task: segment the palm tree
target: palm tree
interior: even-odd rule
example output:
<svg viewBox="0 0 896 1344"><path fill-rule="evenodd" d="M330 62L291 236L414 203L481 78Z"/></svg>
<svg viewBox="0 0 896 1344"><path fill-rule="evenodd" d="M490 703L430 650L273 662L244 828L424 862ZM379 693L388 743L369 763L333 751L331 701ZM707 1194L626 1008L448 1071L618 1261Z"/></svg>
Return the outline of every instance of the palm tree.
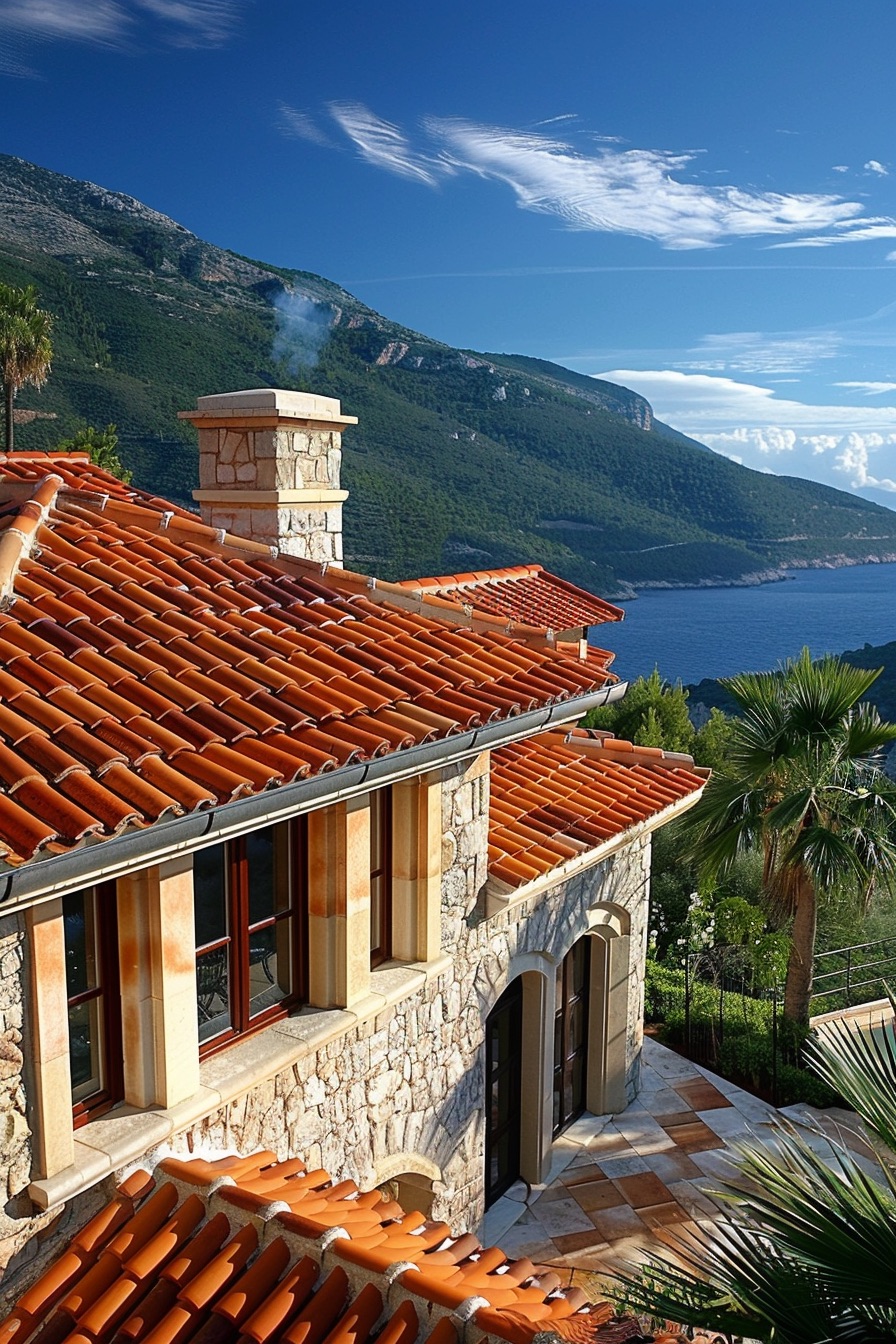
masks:
<svg viewBox="0 0 896 1344"><path fill-rule="evenodd" d="M18 288L0 283L0 377L3 383L5 398L5 445L7 453L13 450L14 434L14 401L20 386L31 384L39 388L44 382L49 371L52 354L51 340L52 316L38 306L38 295L33 286Z"/></svg>
<svg viewBox="0 0 896 1344"><path fill-rule="evenodd" d="M817 1133L810 1144L792 1129L782 1130L770 1146L753 1141L736 1146L738 1173L715 1195L730 1211L727 1217L689 1238L666 1237L678 1260L676 1265L653 1254L637 1273L622 1276L626 1309L774 1344L868 1344L896 1340L896 1297L892 1288L896 1260L896 1152L881 1152L881 1171L872 1177L848 1148ZM863 1031L840 1020L812 1039L807 1050L813 1068L848 1101L882 1143L896 1150L896 1039L892 1023Z"/></svg>
<svg viewBox="0 0 896 1344"><path fill-rule="evenodd" d="M763 889L771 917L780 924L790 921L791 945L784 994L784 1014L793 1024L808 1024L819 897L845 889L867 902L876 886L896 889L896 812L893 789L882 770L882 750L896 738L896 725L883 722L873 707L859 703L880 672L855 668L830 655L814 663L807 649L777 672L742 674L721 682L742 709L732 731L727 767L710 779L700 801L683 823L690 848L706 879L725 873L740 853L757 849L763 854Z"/></svg>

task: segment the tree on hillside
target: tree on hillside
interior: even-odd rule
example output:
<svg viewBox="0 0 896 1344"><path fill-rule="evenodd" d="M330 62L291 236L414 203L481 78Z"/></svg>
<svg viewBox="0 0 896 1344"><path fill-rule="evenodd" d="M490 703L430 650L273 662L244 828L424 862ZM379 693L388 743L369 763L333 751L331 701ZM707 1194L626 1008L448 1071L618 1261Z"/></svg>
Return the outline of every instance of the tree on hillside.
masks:
<svg viewBox="0 0 896 1344"><path fill-rule="evenodd" d="M5 445L7 453L12 451L14 443L14 402L19 389L27 383L39 388L46 380L52 356L51 332L53 319L50 314L38 306L38 294L32 285L20 288L0 283L0 377L3 383L5 402Z"/></svg>
<svg viewBox="0 0 896 1344"><path fill-rule="evenodd" d="M125 483L130 483L132 474L124 467L118 454L118 437L116 425L110 424L100 430L85 424L78 427L73 435L68 439L60 441L57 445L57 451L70 452L87 452L92 463L114 475Z"/></svg>
<svg viewBox="0 0 896 1344"><path fill-rule="evenodd" d="M654 670L648 678L638 678L630 687L621 701L590 711L584 721L584 726L609 730L622 739L644 746L655 746L674 751L689 751L694 737L694 729L688 716L687 695L679 681L674 687L663 681L658 670Z"/></svg>
<svg viewBox="0 0 896 1344"><path fill-rule="evenodd" d="M792 1130L779 1131L773 1144L751 1140L738 1146L738 1173L718 1191L729 1213L723 1219L689 1235L666 1239L678 1258L678 1265L651 1253L638 1273L622 1276L626 1308L700 1327L775 1344L875 1344L896 1339L893 1269L896 1257L896 1041L881 1027L867 1033L840 1021L809 1042L810 1066L855 1109L888 1151L878 1147L882 1170L876 1180L841 1142L829 1141L820 1152L818 1135L809 1143Z"/></svg>
<svg viewBox="0 0 896 1344"><path fill-rule="evenodd" d="M883 749L896 738L896 725L883 722L874 707L859 703L879 673L847 666L840 658L827 657L815 663L806 649L779 672L745 674L722 681L742 711L733 722L727 763L711 777L698 804L680 824L704 877L712 879L728 871L739 854L758 849L763 855L763 897L775 922L791 925L791 946L784 995L784 1015L796 1024L808 1023L818 905L827 895L848 892L866 902L877 885L896 891L896 797L881 768Z"/></svg>
<svg viewBox="0 0 896 1344"><path fill-rule="evenodd" d="M583 721L585 727L608 730L617 737L644 746L657 746L669 751L679 751L691 754L697 763L715 769L721 765L726 755L732 722L721 711L713 709L705 724L696 731L688 715L688 693L679 681L672 685L662 679L657 668L648 678L640 677L632 684L622 700L590 711Z"/></svg>

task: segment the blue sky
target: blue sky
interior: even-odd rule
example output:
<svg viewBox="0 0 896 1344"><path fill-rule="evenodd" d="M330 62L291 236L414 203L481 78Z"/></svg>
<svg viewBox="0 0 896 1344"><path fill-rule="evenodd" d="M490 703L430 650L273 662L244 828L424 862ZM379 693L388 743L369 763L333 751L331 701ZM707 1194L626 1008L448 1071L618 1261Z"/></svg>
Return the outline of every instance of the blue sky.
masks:
<svg viewBox="0 0 896 1344"><path fill-rule="evenodd" d="M469 2L307 5L271 0L0 0L0 61L5 151L136 196L211 241L261 259L326 275L393 319L458 346L537 355L644 391L661 418L752 467L811 477L896 507L896 83L892 76L896 8L890 0L593 0L589 3Z"/></svg>

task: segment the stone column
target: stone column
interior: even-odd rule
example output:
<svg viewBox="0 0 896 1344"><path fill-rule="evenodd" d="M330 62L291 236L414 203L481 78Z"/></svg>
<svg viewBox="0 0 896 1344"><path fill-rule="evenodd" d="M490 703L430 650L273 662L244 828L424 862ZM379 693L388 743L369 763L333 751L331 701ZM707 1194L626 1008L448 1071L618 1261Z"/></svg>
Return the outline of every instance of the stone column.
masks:
<svg viewBox="0 0 896 1344"><path fill-rule="evenodd" d="M370 815L367 797L360 797L308 814L309 891L309 1001L316 1007L351 1007L370 992Z"/></svg>
<svg viewBox="0 0 896 1344"><path fill-rule="evenodd" d="M432 960L440 956L441 946L442 810L441 772L433 772L428 775L392 785L393 826L392 831L392 950L395 959L411 962Z"/></svg>
<svg viewBox="0 0 896 1344"><path fill-rule="evenodd" d="M136 1106L175 1106L199 1090L199 1051L196 994L195 938L193 908L192 861L182 856L118 880L118 904L123 1043L126 1101Z"/></svg>
<svg viewBox="0 0 896 1344"><path fill-rule="evenodd" d="M200 490L193 492L206 524L276 548L287 555L337 566L342 563L342 505L348 493L340 488L341 430L358 419L342 415L338 399L276 389L258 389L198 398L196 410L179 413L179 418L189 420L199 430Z"/></svg>
<svg viewBox="0 0 896 1344"><path fill-rule="evenodd" d="M33 1109L33 1178L49 1178L70 1166L74 1161L71 1082L69 1058L68 1003L62 898L55 898L28 910L26 918L31 954L31 1013L29 1028L35 1092Z"/></svg>

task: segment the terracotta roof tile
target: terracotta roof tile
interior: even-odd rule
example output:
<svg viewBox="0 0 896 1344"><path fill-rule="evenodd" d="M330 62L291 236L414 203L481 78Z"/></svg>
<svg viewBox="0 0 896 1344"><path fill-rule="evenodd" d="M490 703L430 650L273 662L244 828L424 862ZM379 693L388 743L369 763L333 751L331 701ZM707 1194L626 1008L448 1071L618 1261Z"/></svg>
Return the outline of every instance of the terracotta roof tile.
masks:
<svg viewBox="0 0 896 1344"><path fill-rule="evenodd" d="M467 606L473 611L503 617L515 622L562 631L584 628L624 618L624 610L534 565L405 581L400 586L421 594L436 595Z"/></svg>
<svg viewBox="0 0 896 1344"><path fill-rule="evenodd" d="M136 1173L105 1208L75 1236L0 1325L3 1344L23 1344L32 1337L44 1344L138 1344L325 1344L458 1344L457 1324L450 1313L477 1298L471 1321L479 1331L510 1344L530 1344L537 1331L548 1330L578 1344L612 1344L641 1332L634 1318L615 1319L607 1302L589 1303L579 1288L563 1288L559 1275L480 1244L470 1233L454 1238L446 1225L405 1210L376 1191L361 1193L352 1181L333 1183L324 1171L308 1172L297 1158L279 1164L268 1151L245 1158L190 1161L168 1158L157 1168L158 1186ZM324 1244L327 1248L327 1270L322 1273Z"/></svg>
<svg viewBox="0 0 896 1344"><path fill-rule="evenodd" d="M184 511L118 482L80 456L0 454L0 504L7 502L9 523L36 524L38 546L15 561L11 601L0 613L0 745L11 751L0 777L0 860L26 862L48 845L64 848L204 806L427 741L599 689L610 682L607 655L581 657L578 644L556 647L532 625L518 633L496 617L482 631L465 628L459 609L424 597L408 611L409 591L295 561L273 559L268 549L221 536ZM484 593L535 582L555 602L587 601L603 620L614 610L533 568L511 574L460 576Z"/></svg>
<svg viewBox="0 0 896 1344"><path fill-rule="evenodd" d="M543 875L560 864L653 818L672 805L697 801L707 774L696 769L690 757L613 740L606 734L583 734L554 731L494 751L491 769L490 872L507 885L516 887Z"/></svg>

